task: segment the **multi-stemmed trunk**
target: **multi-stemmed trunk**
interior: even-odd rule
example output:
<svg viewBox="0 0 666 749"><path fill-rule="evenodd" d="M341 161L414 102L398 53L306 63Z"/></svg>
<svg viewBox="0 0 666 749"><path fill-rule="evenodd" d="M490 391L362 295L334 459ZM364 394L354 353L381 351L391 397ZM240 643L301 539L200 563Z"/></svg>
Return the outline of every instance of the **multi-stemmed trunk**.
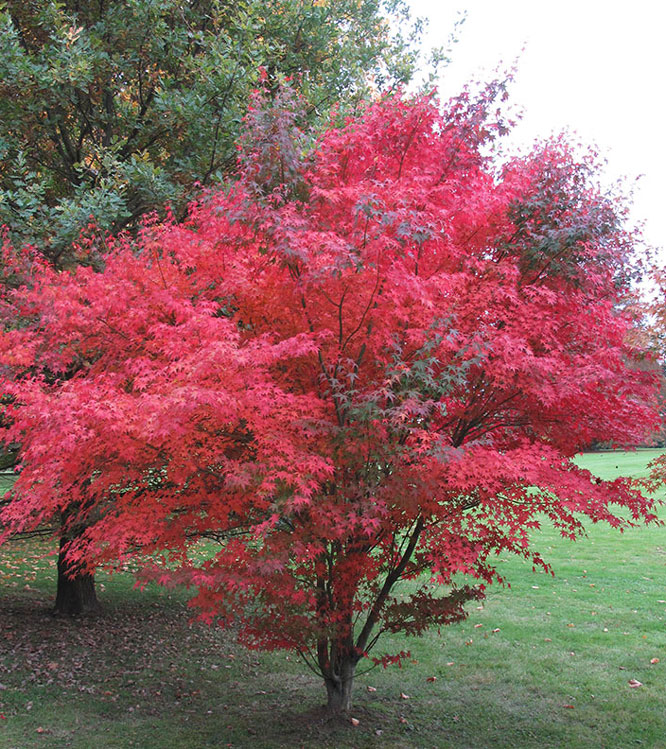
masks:
<svg viewBox="0 0 666 749"><path fill-rule="evenodd" d="M354 677L357 664L374 642L371 638L393 587L404 572L411 558L424 526L423 518L418 516L409 532L408 541L398 562L387 575L374 603L370 606L366 619L355 638L354 633L354 594L349 594L337 603L337 623L334 636L322 636L317 644L317 660L319 671L323 676L327 692L327 708L330 714L348 713L351 708ZM330 584L323 576L317 579L317 605L319 618L323 628L327 626L331 608ZM342 554L343 550L338 546L335 553ZM351 552L348 547L347 556Z"/></svg>
<svg viewBox="0 0 666 749"><path fill-rule="evenodd" d="M324 678L327 694L327 709L329 713L334 714L346 713L351 710L352 702L352 693L354 676L357 660L354 656L349 655L341 658L335 668L330 670Z"/></svg>
<svg viewBox="0 0 666 749"><path fill-rule="evenodd" d="M317 645L317 659L319 671L323 677L327 693L327 710L332 715L350 712L352 701L352 693L355 669L359 659L354 643L351 607L346 612L340 619L334 635L322 635L319 639ZM325 586L324 580L320 578L318 582L320 612L324 612L326 603L324 594Z"/></svg>

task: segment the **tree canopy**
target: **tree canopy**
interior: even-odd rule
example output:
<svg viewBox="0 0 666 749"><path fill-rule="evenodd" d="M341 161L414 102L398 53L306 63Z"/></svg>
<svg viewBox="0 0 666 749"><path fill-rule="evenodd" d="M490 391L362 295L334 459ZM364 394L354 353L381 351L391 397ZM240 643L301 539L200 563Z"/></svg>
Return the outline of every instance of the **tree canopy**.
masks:
<svg viewBox="0 0 666 749"><path fill-rule="evenodd" d="M359 100L372 84L381 88L410 79L416 58L409 37L418 35L419 25L408 24L405 39L389 19L409 17L403 0L233 0L134 0L123 3L86 0L19 2L5 0L0 7L0 224L8 225L14 245L30 242L55 263L72 264L71 244L91 221L105 232L137 227L141 214L171 204L178 213L188 203L195 183L206 185L219 181L235 167L237 137L249 94L264 71L274 86L280 78L291 77L307 101L311 121L337 104Z"/></svg>
<svg viewBox="0 0 666 749"><path fill-rule="evenodd" d="M618 204L595 184L594 159L579 156L560 139L541 144L526 156L499 164L488 142L505 129L494 104L502 85L491 85L475 96L467 92L440 108L432 98L387 96L326 130L308 159L292 148L288 169L258 169L279 151L249 137L239 178L193 205L187 222L154 223L136 240L113 241L102 273L83 267L60 274L41 262L30 283L7 295L6 308L25 323L0 337L9 440L23 446L14 495L0 517L9 532L30 528L58 513L86 529L67 549L73 563L84 566L149 553L143 577L195 585L193 604L209 620L238 624L239 637L251 647L294 649L324 678L331 710L349 709L354 672L386 631L412 634L465 617L463 605L501 577L495 562L500 551L517 555L548 571L547 562L531 544L531 531L547 521L573 540L583 531L583 519L619 527L654 519L652 504L626 479L602 482L575 465L574 455L595 439L634 444L657 423L655 374L635 365L643 354L627 341L634 320L621 304L632 266L632 238L622 229ZM201 538L219 540L217 550L201 560ZM376 663L398 662L404 653L381 653Z"/></svg>

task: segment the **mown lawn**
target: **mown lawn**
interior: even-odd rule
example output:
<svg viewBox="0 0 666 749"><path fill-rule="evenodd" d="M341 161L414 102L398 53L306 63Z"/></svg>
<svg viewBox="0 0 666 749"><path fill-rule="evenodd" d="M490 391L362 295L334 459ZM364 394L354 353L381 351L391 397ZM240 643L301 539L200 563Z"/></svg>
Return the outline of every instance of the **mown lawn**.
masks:
<svg viewBox="0 0 666 749"><path fill-rule="evenodd" d="M550 530L541 531L539 543L557 575L533 574L531 566L510 558L500 563L512 587L492 589L482 607L471 606L468 621L418 640L393 639L384 643L388 650L410 649L414 660L400 669L374 670L357 680L354 715L360 724L324 722L319 708L325 699L322 685L292 655L250 653L234 645L230 634L188 623L185 593L156 589L134 590L130 573L99 577L104 612L100 617L68 621L49 616L54 586L54 556L39 557L50 549L44 542L14 543L0 551L0 747L23 749L34 747L160 747L456 747L666 747L666 528L654 526L619 534L603 527L592 527L588 537L572 545ZM583 456L584 465L603 477L640 473L654 451L629 454L606 453Z"/></svg>

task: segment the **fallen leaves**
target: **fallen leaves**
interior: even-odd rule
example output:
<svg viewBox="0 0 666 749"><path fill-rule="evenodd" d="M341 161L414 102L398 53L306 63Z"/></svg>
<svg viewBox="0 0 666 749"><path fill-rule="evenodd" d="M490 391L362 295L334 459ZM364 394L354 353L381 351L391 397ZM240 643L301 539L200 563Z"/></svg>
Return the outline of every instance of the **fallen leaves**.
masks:
<svg viewBox="0 0 666 749"><path fill-rule="evenodd" d="M631 688L636 688L641 687L643 686L642 682L639 681L635 679L631 679L627 682Z"/></svg>
<svg viewBox="0 0 666 749"><path fill-rule="evenodd" d="M400 699L405 700L409 700L410 698L410 696L403 692L401 692L400 695Z"/></svg>
<svg viewBox="0 0 666 749"><path fill-rule="evenodd" d="M58 690L63 699L76 699L76 694L89 694L101 703L119 703L119 710L140 704L152 714L173 708L174 700L183 700L185 705L200 699L201 682L216 674L209 667L220 654L222 647L229 649L228 640L219 629L189 622L192 615L184 603L167 599L142 603L141 607L127 607L111 614L77 620L55 618L46 620L42 614L47 604L6 597L3 601L2 627L17 633L9 645L11 656L5 661L6 650L0 645L2 687L20 694L35 688L48 687ZM247 669L246 658L238 653L233 668ZM30 700L22 705L25 716L32 716L35 711ZM30 730L34 732L37 726L53 731L49 726L34 720ZM0 704L1 711L11 720L7 705ZM0 703L6 692L0 686Z"/></svg>
<svg viewBox="0 0 666 749"><path fill-rule="evenodd" d="M353 727L357 727L360 723L360 720L356 718L352 717L350 718L350 722Z"/></svg>

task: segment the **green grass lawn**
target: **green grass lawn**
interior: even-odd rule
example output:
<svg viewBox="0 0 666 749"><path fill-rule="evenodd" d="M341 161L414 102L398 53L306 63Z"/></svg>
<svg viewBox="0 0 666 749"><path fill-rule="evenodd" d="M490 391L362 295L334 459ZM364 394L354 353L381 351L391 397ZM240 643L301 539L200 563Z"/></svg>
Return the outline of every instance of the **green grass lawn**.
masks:
<svg viewBox="0 0 666 749"><path fill-rule="evenodd" d="M325 697L322 684L290 655L250 653L233 644L232 635L189 623L184 593L157 589L133 590L131 575L99 576L102 617L69 621L49 617L54 584L54 557L39 557L50 548L45 542L13 543L0 551L0 747L23 749L34 747L159 747L419 747L540 747L666 747L666 528L656 526L634 529L621 535L605 527L592 526L588 536L572 545L547 528L539 532L539 545L557 575L533 574L531 566L511 558L499 562L512 587L491 589L482 606L471 605L469 620L418 640L394 638L383 643L388 650L410 649L414 661L401 668L377 669L357 679L354 714L360 724L324 723L318 709ZM656 452L641 451L631 454L603 453L583 456L581 463L600 476L638 475ZM632 678L643 685L631 688Z"/></svg>

